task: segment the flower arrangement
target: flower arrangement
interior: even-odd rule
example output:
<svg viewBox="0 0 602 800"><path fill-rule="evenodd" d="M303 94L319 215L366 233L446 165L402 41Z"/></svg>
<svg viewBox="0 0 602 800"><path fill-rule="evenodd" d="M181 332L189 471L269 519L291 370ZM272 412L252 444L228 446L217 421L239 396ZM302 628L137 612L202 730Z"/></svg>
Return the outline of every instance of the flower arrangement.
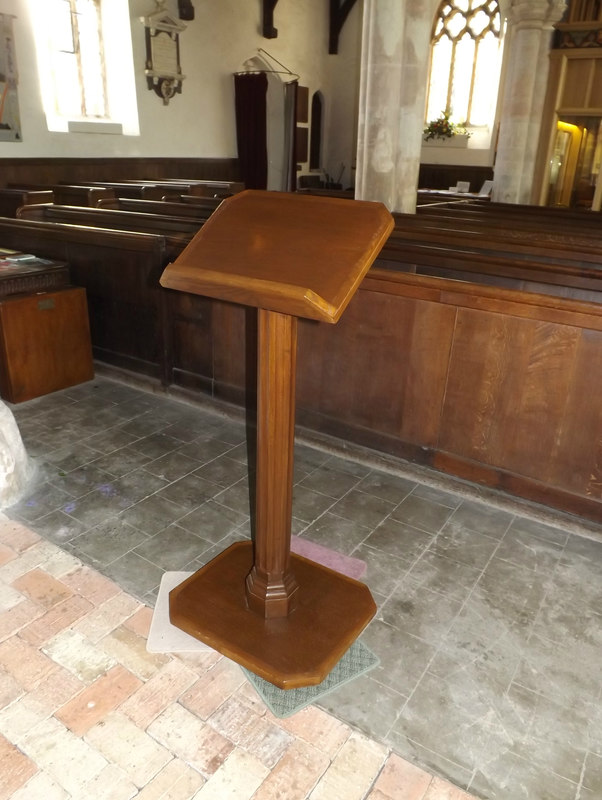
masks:
<svg viewBox="0 0 602 800"><path fill-rule="evenodd" d="M470 136L463 125L458 125L450 121L450 112L442 112L440 117L429 122L423 131L425 142L434 139L445 139L450 138L458 134Z"/></svg>

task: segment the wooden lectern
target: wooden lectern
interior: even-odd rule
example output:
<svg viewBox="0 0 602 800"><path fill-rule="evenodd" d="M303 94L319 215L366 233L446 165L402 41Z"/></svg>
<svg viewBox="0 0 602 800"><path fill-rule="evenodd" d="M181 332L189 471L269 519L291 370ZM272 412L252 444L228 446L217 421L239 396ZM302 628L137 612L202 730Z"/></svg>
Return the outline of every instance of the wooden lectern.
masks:
<svg viewBox="0 0 602 800"><path fill-rule="evenodd" d="M293 464L297 317L336 323L392 230L394 221L386 208L378 203L283 193L247 190L225 200L160 279L163 287L258 307L258 378L256 512L255 541L234 544L170 592L170 622L282 689L320 684L375 614L376 606L366 585L290 552Z"/></svg>

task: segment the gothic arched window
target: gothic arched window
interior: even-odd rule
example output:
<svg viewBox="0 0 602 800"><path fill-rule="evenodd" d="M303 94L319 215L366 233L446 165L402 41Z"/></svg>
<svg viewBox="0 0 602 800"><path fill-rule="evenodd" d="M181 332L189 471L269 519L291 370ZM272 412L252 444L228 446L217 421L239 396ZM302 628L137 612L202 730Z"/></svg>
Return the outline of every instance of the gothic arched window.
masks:
<svg viewBox="0 0 602 800"><path fill-rule="evenodd" d="M426 121L438 118L443 112L448 113L453 122L473 126L483 126L491 123L495 113L501 61L501 16L497 0L443 0L440 5L434 23L431 41L431 59L426 114Z"/></svg>

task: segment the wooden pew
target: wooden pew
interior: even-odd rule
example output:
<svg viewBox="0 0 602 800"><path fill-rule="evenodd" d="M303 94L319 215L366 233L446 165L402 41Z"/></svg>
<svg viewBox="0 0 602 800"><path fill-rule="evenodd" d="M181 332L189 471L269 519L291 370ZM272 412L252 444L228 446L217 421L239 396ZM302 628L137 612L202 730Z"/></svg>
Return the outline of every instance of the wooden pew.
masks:
<svg viewBox="0 0 602 800"><path fill-rule="evenodd" d="M53 194L51 190L24 189L14 188L0 188L0 216L12 217L16 216L17 209L24 205L29 205L47 203L53 203Z"/></svg>
<svg viewBox="0 0 602 800"><path fill-rule="evenodd" d="M115 194L114 190L106 187L93 187L82 185L75 185L59 184L52 187L54 198L54 203L64 205L91 207L95 207L101 200L115 198Z"/></svg>
<svg viewBox="0 0 602 800"><path fill-rule="evenodd" d="M68 263L72 284L86 288L94 358L104 362L155 378L164 383L170 382L170 352L166 319L165 294L157 281L171 257L165 237L149 234L108 230L62 223L0 218L0 245Z"/></svg>
<svg viewBox="0 0 602 800"><path fill-rule="evenodd" d="M123 198L117 198L97 201L97 208L107 208L140 213L157 214L180 217L191 217L197 219L206 220L222 201L214 198L198 198L200 202L191 204L180 202L143 200Z"/></svg>
<svg viewBox="0 0 602 800"><path fill-rule="evenodd" d="M169 246L171 255L177 255L199 229L202 224L203 219L188 217L174 217L165 215L160 217L155 214L148 214L104 208L87 208L71 206L46 205L44 206L25 206L18 210L18 218L42 221L68 223L85 226L163 235Z"/></svg>

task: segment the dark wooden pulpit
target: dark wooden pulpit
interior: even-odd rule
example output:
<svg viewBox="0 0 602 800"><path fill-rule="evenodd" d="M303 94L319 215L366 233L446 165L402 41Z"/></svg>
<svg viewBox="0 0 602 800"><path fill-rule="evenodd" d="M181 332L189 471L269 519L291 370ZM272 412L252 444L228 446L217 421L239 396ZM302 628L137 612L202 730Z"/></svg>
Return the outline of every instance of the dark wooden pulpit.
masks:
<svg viewBox="0 0 602 800"><path fill-rule="evenodd" d="M256 518L254 542L237 542L170 592L170 622L277 686L285 689L318 684L324 679L371 619L377 609L366 585L290 552L293 470L297 317L336 323L392 230L393 218L381 203L262 191L244 191L224 201L161 278L161 286L258 308L258 357Z"/></svg>

